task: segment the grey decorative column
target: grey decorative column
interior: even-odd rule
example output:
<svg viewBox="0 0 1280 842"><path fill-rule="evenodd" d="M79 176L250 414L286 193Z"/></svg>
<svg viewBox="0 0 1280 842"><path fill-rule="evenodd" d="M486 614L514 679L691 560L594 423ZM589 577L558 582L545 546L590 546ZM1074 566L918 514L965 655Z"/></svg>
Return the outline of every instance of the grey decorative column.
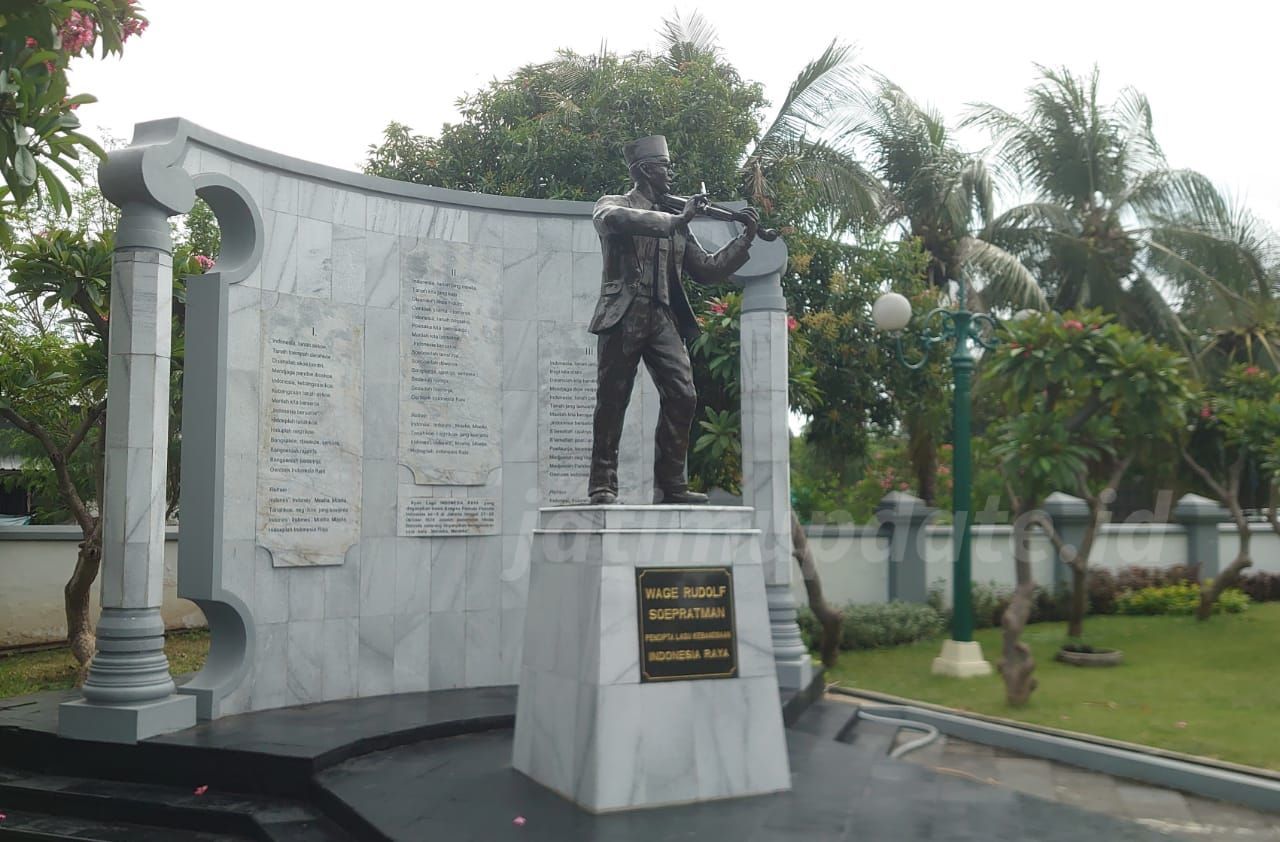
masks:
<svg viewBox="0 0 1280 842"><path fill-rule="evenodd" d="M795 563L792 556L789 468L788 335L786 306L780 280L787 263L787 250L781 239L770 243L757 240L751 248L751 259L736 276L744 285L741 321L741 413L744 503L755 510L756 525L761 534L768 607L780 689L793 690L807 687L813 678L813 663L800 635L791 583Z"/></svg>
<svg viewBox="0 0 1280 842"><path fill-rule="evenodd" d="M1080 548L1091 515L1087 502L1081 498L1060 492L1055 492L1046 498L1042 508L1052 519L1055 530L1066 545L1073 548ZM1066 562L1055 553L1050 554L1054 561L1052 568L1053 586L1056 591L1068 581Z"/></svg>
<svg viewBox="0 0 1280 842"><path fill-rule="evenodd" d="M924 604L928 598L928 587L924 549L924 527L936 511L920 499L909 494L895 491L883 497L875 512L889 538L888 599L895 600Z"/></svg>
<svg viewBox="0 0 1280 842"><path fill-rule="evenodd" d="M103 195L122 208L113 258L109 341L105 495L103 506L102 612L97 629L97 647L80 700L62 704L59 714L59 734L70 738L129 743L196 724L196 699L176 694L164 649L164 625L161 617L171 334L172 266L168 217L189 210L195 198L190 178L177 167L173 148L134 137L136 145L112 154L99 170Z"/></svg>
<svg viewBox="0 0 1280 842"><path fill-rule="evenodd" d="M1220 539L1218 525L1230 519L1229 511L1218 502L1189 492L1179 499L1173 510L1174 520L1185 527L1187 538L1187 565L1197 567L1199 580L1203 582L1217 577L1220 571Z"/></svg>

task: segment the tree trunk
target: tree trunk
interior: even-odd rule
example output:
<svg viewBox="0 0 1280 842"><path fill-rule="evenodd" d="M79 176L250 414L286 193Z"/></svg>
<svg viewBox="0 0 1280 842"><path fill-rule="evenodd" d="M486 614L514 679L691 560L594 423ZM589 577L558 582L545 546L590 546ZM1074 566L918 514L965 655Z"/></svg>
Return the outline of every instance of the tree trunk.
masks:
<svg viewBox="0 0 1280 842"><path fill-rule="evenodd" d="M1214 605L1223 591L1238 584L1242 572L1252 565L1250 550L1250 542L1251 536L1249 524L1236 498L1233 496L1229 498L1228 504L1237 527L1239 536L1239 551L1232 563L1209 584L1201 583L1201 599L1196 615L1198 620L1207 620L1212 614Z"/></svg>
<svg viewBox="0 0 1280 842"><path fill-rule="evenodd" d="M1007 704L1018 706L1025 705L1038 685L1034 675L1035 663L1030 648L1019 639L1030 617L1035 584L1032 575L1029 549L1030 517L1020 516L1015 519L1013 531L1015 566L1017 584L1010 603L1002 617L1002 658L997 667L1005 683Z"/></svg>
<svg viewBox="0 0 1280 842"><path fill-rule="evenodd" d="M94 534L80 543L76 566L71 577L64 587L64 603L69 647L77 662L77 686L81 686L87 675L89 665L95 651L96 640L90 614L90 600L91 588L98 574L101 560L101 547L98 535Z"/></svg>
<svg viewBox="0 0 1280 842"><path fill-rule="evenodd" d="M1087 565L1082 563L1074 563L1070 565L1072 576L1072 589L1068 633L1068 638L1079 639L1083 636L1083 621L1087 606Z"/></svg>
<svg viewBox="0 0 1280 842"><path fill-rule="evenodd" d="M807 536L793 509L791 513L791 529L793 544L793 555L799 564L804 582L810 608L822 626L823 634L820 646L821 659L824 667L831 668L837 664L838 648L843 617L841 612L830 607L824 597L821 583L813 556L807 541Z"/></svg>
<svg viewBox="0 0 1280 842"><path fill-rule="evenodd" d="M908 457L919 497L929 505L933 505L936 499L937 447L932 428L920 411L909 416L906 420L908 439Z"/></svg>

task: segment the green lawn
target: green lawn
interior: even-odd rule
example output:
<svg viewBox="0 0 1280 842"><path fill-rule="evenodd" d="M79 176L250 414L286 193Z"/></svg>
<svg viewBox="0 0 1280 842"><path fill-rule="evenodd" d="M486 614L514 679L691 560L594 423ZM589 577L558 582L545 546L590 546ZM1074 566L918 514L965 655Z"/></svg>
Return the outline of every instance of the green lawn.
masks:
<svg viewBox="0 0 1280 842"><path fill-rule="evenodd" d="M1190 617L1089 617L1084 626L1090 644L1124 649L1125 665L1113 668L1078 668L1056 662L1052 657L1065 636L1065 623L1032 624L1024 636L1036 659L1039 686L1027 707L1008 708L999 675L962 680L931 676L930 666L941 645L937 640L890 649L841 653L839 664L827 676L843 686L878 691L921 701L1234 762L1280 770L1280 603L1252 605L1241 615L1219 615L1202 624ZM976 632L986 658L996 664L1000 654L999 628Z"/></svg>
<svg viewBox="0 0 1280 842"><path fill-rule="evenodd" d="M67 648L0 656L0 698L24 695L45 690L64 689L73 686L75 677L75 662ZM167 636L165 648L172 672L176 675L196 671L202 667L208 650L209 642L207 631L197 630L186 632L173 632Z"/></svg>

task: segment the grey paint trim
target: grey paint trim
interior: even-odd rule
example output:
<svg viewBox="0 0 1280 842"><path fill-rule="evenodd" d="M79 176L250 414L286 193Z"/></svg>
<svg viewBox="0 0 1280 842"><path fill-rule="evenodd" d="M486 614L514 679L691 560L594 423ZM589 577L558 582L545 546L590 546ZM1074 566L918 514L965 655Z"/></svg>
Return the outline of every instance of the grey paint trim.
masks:
<svg viewBox="0 0 1280 842"><path fill-rule="evenodd" d="M196 194L206 202L215 215L221 236L220 249L215 268L228 284L239 283L249 276L261 260L265 242L263 220L258 206L241 184L228 176L217 173L201 173L193 178Z"/></svg>
<svg viewBox="0 0 1280 842"><path fill-rule="evenodd" d="M196 602L205 615L210 629L210 651L204 667L177 692L196 697L198 720L217 718L221 701L240 685L252 666L256 628L251 612L240 597L223 589L223 520L227 377L227 334L230 280L215 272L193 277L188 285L184 385L181 508L185 515L178 556L178 595ZM244 244L229 243L234 254Z"/></svg>
<svg viewBox="0 0 1280 842"><path fill-rule="evenodd" d="M911 705L879 704L875 708L901 718L934 726L943 734L1028 755L1262 810L1280 812L1280 779L1181 759L1163 754L1148 753L1111 744L1067 737ZM879 702L877 695L832 688L833 693Z"/></svg>
<svg viewBox="0 0 1280 842"><path fill-rule="evenodd" d="M594 203L564 200L544 200L490 195L425 186L348 171L292 157L251 145L211 131L183 118L166 118L137 124L132 145L147 142L155 143L154 138L166 137L179 143L186 142L265 167L281 170L291 174L325 180L351 189L458 207L535 214L590 217ZM620 160L620 174L625 172Z"/></svg>

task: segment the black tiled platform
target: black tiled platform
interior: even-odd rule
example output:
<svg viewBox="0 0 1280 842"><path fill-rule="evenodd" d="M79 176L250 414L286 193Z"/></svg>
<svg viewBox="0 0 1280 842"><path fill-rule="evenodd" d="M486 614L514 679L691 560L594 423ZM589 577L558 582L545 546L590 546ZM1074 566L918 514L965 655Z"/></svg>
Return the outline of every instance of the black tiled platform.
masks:
<svg viewBox="0 0 1280 842"><path fill-rule="evenodd" d="M1129 823L932 771L920 766L887 758L881 750L889 738L875 740L876 750L834 741L834 733L852 712L846 706L819 702L787 734L794 790L784 794L597 816L582 811L509 768L512 731L499 730L408 746L351 759L318 775L319 784L354 809L387 838L405 840L564 842L663 842L693 839L715 839L751 842L834 840L901 842L920 840L1168 840L1173 837ZM824 720L828 728L807 727L810 719ZM512 824L517 815L527 819L523 827Z"/></svg>
<svg viewBox="0 0 1280 842"><path fill-rule="evenodd" d="M826 702L788 704L788 746L793 777L791 793L602 816L590 815L510 769L514 687L412 694L310 705L225 718L133 746L66 741L53 734L57 704L67 694L48 694L0 702L0 810L11 816L0 828L0 838L203 839L333 840L342 838L425 840L555 840L559 842L659 842L708 836L738 842L845 840L1147 840L1178 838L1130 823L967 780L885 756L893 732L865 721L849 730L850 708ZM203 797L191 792L198 785L210 786Z"/></svg>

